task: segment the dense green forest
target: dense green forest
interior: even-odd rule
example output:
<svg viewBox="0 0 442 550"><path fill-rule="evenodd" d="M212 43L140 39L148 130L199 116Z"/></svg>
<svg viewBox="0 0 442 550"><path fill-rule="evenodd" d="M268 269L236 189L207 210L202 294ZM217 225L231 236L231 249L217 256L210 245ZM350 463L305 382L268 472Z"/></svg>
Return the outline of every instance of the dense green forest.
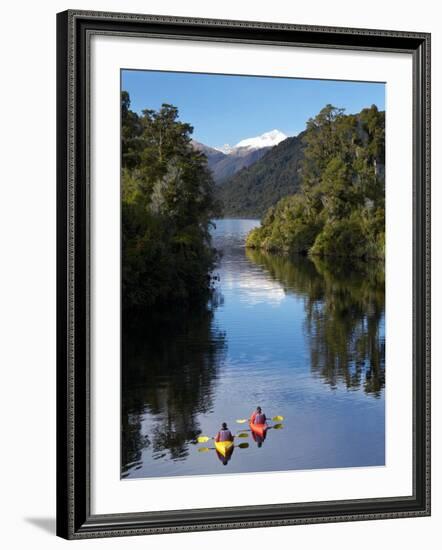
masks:
<svg viewBox="0 0 442 550"><path fill-rule="evenodd" d="M223 213L225 217L240 217L261 218L270 207L278 202L282 197L293 194L298 190L300 163L303 156L304 143L302 138L303 134L286 139L270 150L259 160L247 168L242 169L229 179L216 187L217 198L223 205Z"/></svg>
<svg viewBox="0 0 442 550"><path fill-rule="evenodd" d="M309 120L303 138L304 146L300 174L300 186L298 192L282 199L267 211L259 228L254 229L247 237L247 247L287 253L306 253L323 256L349 256L361 258L384 258L385 212L385 185L384 181L385 149L385 113L378 110L376 106L365 109L356 115L345 115L343 110L327 104L317 116Z"/></svg>
<svg viewBox="0 0 442 550"><path fill-rule="evenodd" d="M192 125L179 121L177 108L164 103L158 111L144 110L141 115L131 111L129 94L123 90L121 98L122 132L122 287L124 307L141 306L161 307L172 302L184 305L196 302L198 298L206 297L211 287L211 274L217 254L212 247L209 233L210 221L216 214L213 179L207 166L207 158L191 145Z"/></svg>

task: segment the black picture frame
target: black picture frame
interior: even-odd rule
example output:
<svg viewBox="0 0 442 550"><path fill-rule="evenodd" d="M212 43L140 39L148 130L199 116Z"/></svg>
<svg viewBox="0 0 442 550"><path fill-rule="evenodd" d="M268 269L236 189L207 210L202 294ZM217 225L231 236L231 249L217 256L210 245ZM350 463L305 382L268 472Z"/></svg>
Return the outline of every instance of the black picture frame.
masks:
<svg viewBox="0 0 442 550"><path fill-rule="evenodd" d="M430 515L430 35L426 33L294 25L290 24L234 21L69 10L57 14L57 287L57 535L68 539L166 533L199 530L225 529L422 516ZM409 497L394 497L371 499L148 512L92 515L90 508L90 420L89 225L90 218L88 160L89 135L88 122L88 96L89 42L92 34L166 36L170 39L185 39L390 52L405 52L412 55L413 63L413 375L413 495Z"/></svg>

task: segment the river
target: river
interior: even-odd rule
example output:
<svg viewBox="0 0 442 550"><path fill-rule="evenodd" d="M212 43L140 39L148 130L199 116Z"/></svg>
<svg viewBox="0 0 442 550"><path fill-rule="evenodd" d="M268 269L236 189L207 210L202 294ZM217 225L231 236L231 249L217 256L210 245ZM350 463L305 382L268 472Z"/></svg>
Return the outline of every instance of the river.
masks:
<svg viewBox="0 0 442 550"><path fill-rule="evenodd" d="M334 263L300 257L288 258L244 249L245 235L258 224L259 220L216 220L212 243L223 254L216 272L218 279L214 296L207 308L201 308L186 316L164 315L160 321L140 323L123 331L122 378L122 478L295 470L300 469L376 466L385 465L385 324L383 275L378 265L365 266L360 272L344 262ZM284 416L283 429L269 429L264 441L249 436L236 442L249 442L249 448L235 448L229 460L224 460L212 449L213 443L194 445L197 435L214 435L224 420L235 434L248 426L235 421L247 417L259 404L268 416ZM208 447L208 452L198 452L199 447Z"/></svg>

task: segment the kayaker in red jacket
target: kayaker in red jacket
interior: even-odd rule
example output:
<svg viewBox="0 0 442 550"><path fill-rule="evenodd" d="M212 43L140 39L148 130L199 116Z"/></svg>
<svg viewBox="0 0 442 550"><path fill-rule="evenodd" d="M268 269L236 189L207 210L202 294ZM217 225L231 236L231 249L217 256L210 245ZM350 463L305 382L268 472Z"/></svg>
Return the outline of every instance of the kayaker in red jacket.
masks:
<svg viewBox="0 0 442 550"><path fill-rule="evenodd" d="M233 441L233 436L229 429L228 430L227 423L223 422L220 430L217 434L214 441L218 442L229 441Z"/></svg>
<svg viewBox="0 0 442 550"><path fill-rule="evenodd" d="M253 424L265 424L266 422L266 416L262 411L261 407L258 406L255 412L253 412L250 418L250 422Z"/></svg>

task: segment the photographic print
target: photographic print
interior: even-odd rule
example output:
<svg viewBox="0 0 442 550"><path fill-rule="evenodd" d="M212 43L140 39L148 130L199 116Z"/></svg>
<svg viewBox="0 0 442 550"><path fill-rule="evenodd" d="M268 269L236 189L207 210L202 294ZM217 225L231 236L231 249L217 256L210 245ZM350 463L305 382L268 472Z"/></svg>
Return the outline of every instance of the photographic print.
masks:
<svg viewBox="0 0 442 550"><path fill-rule="evenodd" d="M430 33L138 14L67 10L57 15L57 535L71 539L419 517L431 514L430 392L430 176Z"/></svg>
<svg viewBox="0 0 442 550"><path fill-rule="evenodd" d="M122 304L121 473L122 479L340 468L385 466L385 306L384 277L385 241L385 87L383 83L132 70L121 70L121 300Z"/></svg>

